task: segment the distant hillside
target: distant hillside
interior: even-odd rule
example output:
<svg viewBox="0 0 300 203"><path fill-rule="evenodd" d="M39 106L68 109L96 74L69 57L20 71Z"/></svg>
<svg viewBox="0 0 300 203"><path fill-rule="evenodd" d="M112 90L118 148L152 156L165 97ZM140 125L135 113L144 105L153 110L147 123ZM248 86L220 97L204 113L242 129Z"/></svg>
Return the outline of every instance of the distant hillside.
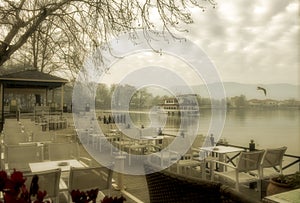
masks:
<svg viewBox="0 0 300 203"><path fill-rule="evenodd" d="M226 97L232 97L236 96L245 95L247 100L254 99L271 99L280 100L293 99L300 100L300 85L282 84L263 84L265 85L260 84L256 85L257 84L245 84L230 82L225 82L223 83L226 93ZM198 85L200 86L195 86L191 87L197 92L200 92L201 97L209 97L208 91L205 85ZM175 86L171 89L177 94L181 94L190 93L191 90L183 86ZM263 91L257 90L257 86L264 87L267 91L267 96L264 95ZM163 92L156 91L152 93L161 96ZM215 88L218 84L210 84L210 88Z"/></svg>
<svg viewBox="0 0 300 203"><path fill-rule="evenodd" d="M227 97L238 96L242 94L246 96L247 99L265 99L263 98L281 100L290 99L294 99L299 100L300 98L300 87L299 85L283 84L268 84L264 85L246 84L233 83L227 82L229 83L224 83L224 85L226 92ZM257 86L264 87L267 91L267 95L265 96L262 90L257 90Z"/></svg>
<svg viewBox="0 0 300 203"><path fill-rule="evenodd" d="M225 82L223 83L226 93L226 97L230 98L236 96L245 95L247 100L254 99L262 99L260 100L269 99L282 100L291 99L295 99L300 101L300 85L282 84L269 84L265 85L259 84L258 85L252 84L245 84L230 82ZM200 92L200 96L204 98L209 98L209 94L205 85L200 85L191 87L196 93ZM174 86L170 91L177 95L182 94L191 93L191 89L184 86ZM67 105L72 103L72 87L66 85L64 93L64 101ZM154 88L149 88L146 90L154 95L163 96L169 93L164 89L156 87ZM263 91L257 90L257 86L264 87L267 91L267 96L264 95ZM55 96L57 102L59 103L61 94L60 91L56 91ZM214 84L210 84L210 88L214 88L218 85Z"/></svg>

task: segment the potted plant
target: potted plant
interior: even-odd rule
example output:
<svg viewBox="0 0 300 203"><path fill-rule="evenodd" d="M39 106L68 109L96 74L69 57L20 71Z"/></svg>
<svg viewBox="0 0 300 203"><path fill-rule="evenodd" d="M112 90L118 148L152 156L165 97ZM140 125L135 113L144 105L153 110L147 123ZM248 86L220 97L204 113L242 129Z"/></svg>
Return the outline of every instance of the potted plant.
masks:
<svg viewBox="0 0 300 203"><path fill-rule="evenodd" d="M96 203L96 201L99 189L93 189L88 191L72 190L71 192L72 203ZM101 200L101 203L122 203L127 200L122 196L120 197L113 197L105 196L103 200Z"/></svg>
<svg viewBox="0 0 300 203"><path fill-rule="evenodd" d="M267 195L271 195L287 191L298 188L300 188L300 171L298 171L293 174L285 175L280 175L276 177L271 178L266 191Z"/></svg>
<svg viewBox="0 0 300 203"><path fill-rule="evenodd" d="M3 197L4 203L49 203L49 201L43 199L47 195L47 191L41 191L39 190L38 181L38 177L34 176L31 183L31 187L28 189L25 184L26 178L24 177L22 172L14 170L12 174L9 176L6 172L6 171L1 170L0 173L0 190L3 194ZM3 203L1 199L0 203Z"/></svg>

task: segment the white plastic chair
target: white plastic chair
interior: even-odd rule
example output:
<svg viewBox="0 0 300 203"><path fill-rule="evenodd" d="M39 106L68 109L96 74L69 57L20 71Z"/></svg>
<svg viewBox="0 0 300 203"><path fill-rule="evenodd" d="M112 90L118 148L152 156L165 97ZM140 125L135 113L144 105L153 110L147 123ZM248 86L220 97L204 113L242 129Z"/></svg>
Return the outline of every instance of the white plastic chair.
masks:
<svg viewBox="0 0 300 203"><path fill-rule="evenodd" d="M85 191L93 189L99 189L97 200L103 199L105 195L104 196L103 190L108 190L109 194L111 189L112 183L112 170L109 168L102 166L98 166L100 167L77 168L72 167L70 171L69 178L68 191L69 189L69 196L68 200L70 201L71 199L70 194L72 190L76 190Z"/></svg>
<svg viewBox="0 0 300 203"><path fill-rule="evenodd" d="M39 190L42 191L46 191L47 193L46 197L44 198L48 198L57 203L59 202L59 187L60 183L61 171L60 169L52 169L54 170L49 170L35 173L27 174L23 175L26 179L25 185L29 190L33 176L36 175L38 176L38 180Z"/></svg>
<svg viewBox="0 0 300 203"><path fill-rule="evenodd" d="M282 174L282 167L283 157L287 149L287 147L283 146L285 147L266 149L265 153L262 159L262 161L260 167L260 175L262 179L268 179L275 176ZM257 177L258 175L255 170L252 172L249 173L256 175Z"/></svg>
<svg viewBox="0 0 300 203"><path fill-rule="evenodd" d="M234 166L230 164L215 160L210 161L213 163L218 163L219 165L223 165L227 167L228 171L220 171L212 170L212 174L211 179L212 180L217 176L226 180L228 180L234 183L235 184L235 188L238 192L240 184L250 183L256 181L258 186L258 189L261 190L260 183L260 179L261 179L259 171L260 169L260 164L262 160L265 150L258 150L260 151L245 152L241 152L237 160L236 166ZM258 176L254 176L249 174L250 171L254 171L256 170L259 175Z"/></svg>
<svg viewBox="0 0 300 203"><path fill-rule="evenodd" d="M176 164L177 169L177 173L182 174L184 173L188 175L192 175L192 170L195 170L200 169L202 176L201 174L202 179L205 179L205 163L203 159L202 161L199 157L195 158L193 157L193 153L189 154L188 154L182 157L182 159L177 161Z"/></svg>
<svg viewBox="0 0 300 203"><path fill-rule="evenodd" d="M157 165L161 167L169 166L177 162L180 158L181 157L179 153L173 150L170 150L169 146L172 142L174 139L174 137L171 137L165 136L162 141L162 146L158 146L158 152L150 154L148 158L148 161L153 164Z"/></svg>

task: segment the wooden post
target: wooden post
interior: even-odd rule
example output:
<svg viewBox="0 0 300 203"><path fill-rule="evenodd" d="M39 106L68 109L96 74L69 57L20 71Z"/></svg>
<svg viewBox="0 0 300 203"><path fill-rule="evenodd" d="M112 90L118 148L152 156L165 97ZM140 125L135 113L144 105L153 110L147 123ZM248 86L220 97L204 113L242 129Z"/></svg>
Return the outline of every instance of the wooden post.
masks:
<svg viewBox="0 0 300 203"><path fill-rule="evenodd" d="M64 96L64 84L62 84L61 89L61 116L63 114L63 110Z"/></svg>
<svg viewBox="0 0 300 203"><path fill-rule="evenodd" d="M45 106L48 106L48 89L46 89L45 92L45 100L46 102Z"/></svg>
<svg viewBox="0 0 300 203"><path fill-rule="evenodd" d="M3 130L4 124L4 90L2 82L0 85L0 97L1 113L0 128L0 132L4 131Z"/></svg>

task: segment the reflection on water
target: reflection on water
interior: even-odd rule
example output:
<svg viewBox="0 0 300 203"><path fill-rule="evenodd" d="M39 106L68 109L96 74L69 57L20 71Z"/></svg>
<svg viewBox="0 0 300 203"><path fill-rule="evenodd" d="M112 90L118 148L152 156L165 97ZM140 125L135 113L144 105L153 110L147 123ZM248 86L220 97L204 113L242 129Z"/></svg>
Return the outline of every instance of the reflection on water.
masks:
<svg viewBox="0 0 300 203"><path fill-rule="evenodd" d="M300 155L300 131L299 120L300 110L294 110L247 109L227 110L224 129L223 129L221 138L226 140L232 144L244 146L248 146L249 140L254 139L257 148L277 147L284 145L288 147L287 153L296 155ZM163 127L164 131L173 132L177 133L180 128L185 130L187 132L192 131L199 126L198 133L207 136L212 116L210 109L200 110L200 118L199 123L197 118L191 117L185 117L181 118L177 116L168 116ZM130 115L133 122L138 126L142 125L147 126L151 125L151 118L148 114L132 113ZM213 113L219 113L217 111Z"/></svg>
<svg viewBox="0 0 300 203"><path fill-rule="evenodd" d="M199 127L200 122L199 121L199 116L169 116L166 114L159 114L141 113L131 112L129 113L131 121L134 125L134 127L139 128L143 126L146 128L160 128L162 129L164 133L170 134L177 135L182 132L191 133L197 133L195 132Z"/></svg>

